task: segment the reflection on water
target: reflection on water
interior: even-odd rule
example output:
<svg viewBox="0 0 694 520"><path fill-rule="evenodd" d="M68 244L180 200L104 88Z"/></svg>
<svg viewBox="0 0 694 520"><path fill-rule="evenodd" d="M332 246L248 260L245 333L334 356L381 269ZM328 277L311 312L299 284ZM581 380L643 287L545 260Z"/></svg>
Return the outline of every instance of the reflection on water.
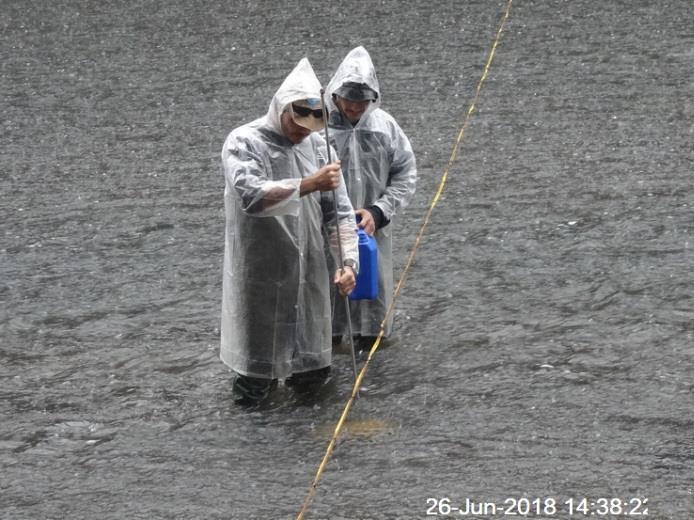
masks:
<svg viewBox="0 0 694 520"><path fill-rule="evenodd" d="M370 438L390 432L395 426L385 421L376 419L365 419L361 420L346 420L343 424L338 439L343 438L351 439L358 438ZM334 421L329 423L320 425L316 427L315 434L318 439L330 440L334 433L336 424Z"/></svg>
<svg viewBox="0 0 694 520"><path fill-rule="evenodd" d="M396 224L396 267L400 270L431 199L482 68L505 2L384 2L349 7L303 2L269 10L265 4L146 2L133 10L126 3L3 5L0 92L2 103L2 243L0 247L0 454L2 519L109 518L295 518L352 386L351 356L337 348L332 379L315 397L298 397L283 385L261 409L238 409L230 398L230 374L218 359L223 220L219 149L229 130L264 113L274 90L299 58L307 54L324 82L351 47L364 44L374 58L384 93L384 104L412 139L421 174L415 200ZM310 510L309 518L424 518L429 497L502 501L507 497L648 497L651 518L688 519L691 515L693 305L691 286L693 204L689 194L693 125L690 4L685 0L628 4L543 0L516 4L458 158L396 310L396 334L375 356Z"/></svg>

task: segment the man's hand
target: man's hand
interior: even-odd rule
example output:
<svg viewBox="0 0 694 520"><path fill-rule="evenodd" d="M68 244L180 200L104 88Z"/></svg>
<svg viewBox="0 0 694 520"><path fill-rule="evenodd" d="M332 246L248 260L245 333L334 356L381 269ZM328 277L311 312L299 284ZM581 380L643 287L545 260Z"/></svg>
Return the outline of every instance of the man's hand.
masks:
<svg viewBox="0 0 694 520"><path fill-rule="evenodd" d="M354 289L356 285L356 279L355 274L352 268L348 266L337 270L334 278L334 282L337 286L339 291L342 296L345 296L351 293Z"/></svg>
<svg viewBox="0 0 694 520"><path fill-rule="evenodd" d="M334 190L338 187L341 179L340 161L339 160L321 167L318 171L311 175L302 179L300 187L300 195L302 196L315 191L325 192Z"/></svg>
<svg viewBox="0 0 694 520"><path fill-rule="evenodd" d="M362 229L369 235L373 235L376 229L376 225L371 212L365 209L356 209L355 213L357 217L358 227Z"/></svg>

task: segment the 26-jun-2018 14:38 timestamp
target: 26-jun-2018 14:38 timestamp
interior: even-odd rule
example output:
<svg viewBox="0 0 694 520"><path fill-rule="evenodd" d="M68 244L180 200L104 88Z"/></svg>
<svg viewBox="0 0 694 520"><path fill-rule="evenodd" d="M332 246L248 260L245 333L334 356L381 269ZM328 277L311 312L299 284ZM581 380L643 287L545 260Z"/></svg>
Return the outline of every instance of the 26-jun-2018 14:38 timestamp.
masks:
<svg viewBox="0 0 694 520"><path fill-rule="evenodd" d="M447 497L435 498L430 496L427 500L426 516L448 516L463 517L467 516L479 518L522 517L541 515L545 517L570 518L593 517L617 518L618 517L629 518L648 517L649 513L648 503L649 499L645 497L598 497L594 498L586 497L564 498L546 497L536 498L520 497L508 497L500 501L481 501L467 497L457 502Z"/></svg>

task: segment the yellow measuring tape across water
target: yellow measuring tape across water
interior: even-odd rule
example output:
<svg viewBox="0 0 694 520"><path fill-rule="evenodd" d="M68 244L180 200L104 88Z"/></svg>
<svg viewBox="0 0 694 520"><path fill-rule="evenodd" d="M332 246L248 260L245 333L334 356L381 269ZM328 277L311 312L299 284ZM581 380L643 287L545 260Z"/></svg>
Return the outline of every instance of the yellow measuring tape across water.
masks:
<svg viewBox="0 0 694 520"><path fill-rule="evenodd" d="M510 13L512 0L508 0L506 8L487 59L483 72L477 85L474 97L468 109L463 123L455 141L451 155L442 175L438 188L416 238L415 243L409 255L401 276L395 288L392 301L381 324L380 332L370 350L366 361L356 379L350 396L336 425L324 456L321 462L296 520L303 520L316 492L318 484L328 461L332 455L336 442L355 399L371 360L378 348L384 333L385 324L394 310L394 306L406 279L421 242L424 233L429 224L432 213L439 200L445 186L449 172L457 157L459 148L480 95L482 86L486 79L504 28Z"/></svg>

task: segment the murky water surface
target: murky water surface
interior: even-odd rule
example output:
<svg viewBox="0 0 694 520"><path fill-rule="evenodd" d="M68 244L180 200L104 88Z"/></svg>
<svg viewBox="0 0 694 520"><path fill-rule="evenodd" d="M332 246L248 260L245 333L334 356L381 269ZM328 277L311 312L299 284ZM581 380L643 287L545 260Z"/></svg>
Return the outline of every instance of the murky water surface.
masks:
<svg viewBox="0 0 694 520"><path fill-rule="evenodd" d="M0 275L0 519L290 519L297 515L350 389L351 359L338 351L333 380L315 399L299 400L282 386L266 409L250 412L235 408L230 398L230 374L218 359L223 233L223 184L217 156L229 130L264 113L275 89L298 60L307 54L324 83L349 49L361 43L372 53L384 92L384 107L395 115L411 139L421 168L418 193L397 224L399 273L427 209L476 86L505 5L504 1L382 1L340 6L323 2L170 2L4 2L1 20ZM564 500L605 497L648 499L648 518L686 520L694 514L693 426L694 320L693 284L694 17L691 2L516 0L458 159L399 301L395 337L377 355L307 517L338 519L427 518L428 498L503 503L506 498L555 498L561 510L544 518L588 518L567 514Z"/></svg>

